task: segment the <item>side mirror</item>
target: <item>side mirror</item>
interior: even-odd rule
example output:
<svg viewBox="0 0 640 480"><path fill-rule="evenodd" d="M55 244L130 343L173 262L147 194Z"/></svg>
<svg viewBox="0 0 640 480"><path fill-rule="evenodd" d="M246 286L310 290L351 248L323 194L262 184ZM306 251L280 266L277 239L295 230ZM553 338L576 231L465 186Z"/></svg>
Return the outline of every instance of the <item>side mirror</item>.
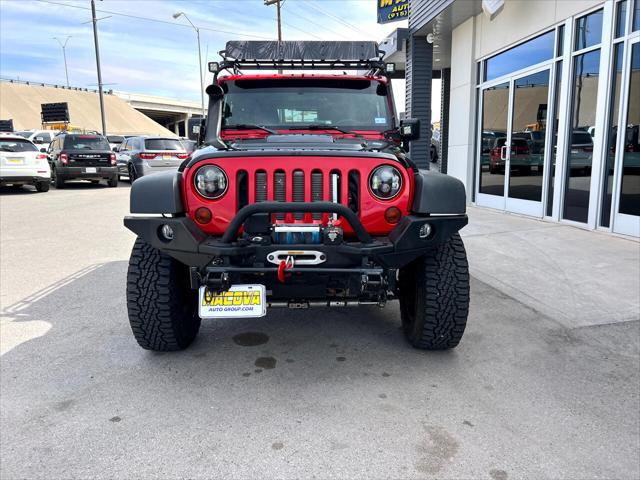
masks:
<svg viewBox="0 0 640 480"><path fill-rule="evenodd" d="M400 136L403 141L412 141L420 139L420 120L416 119L405 119L400 122Z"/></svg>
<svg viewBox="0 0 640 480"><path fill-rule="evenodd" d="M40 148L40 152L42 153L46 153L47 151L47 149L45 148Z"/></svg>

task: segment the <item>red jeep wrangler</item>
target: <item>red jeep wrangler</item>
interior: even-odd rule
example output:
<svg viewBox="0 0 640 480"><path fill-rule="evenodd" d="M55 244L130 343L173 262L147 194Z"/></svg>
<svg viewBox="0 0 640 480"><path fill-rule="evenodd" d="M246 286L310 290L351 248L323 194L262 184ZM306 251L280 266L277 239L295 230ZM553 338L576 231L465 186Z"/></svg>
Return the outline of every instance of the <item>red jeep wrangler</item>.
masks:
<svg viewBox="0 0 640 480"><path fill-rule="evenodd" d="M204 146L195 152L174 172L163 172L141 178L132 185L129 215L123 223L138 236L130 257L127 284L128 315L135 338L143 348L161 351L185 349L197 335L202 318L263 317L269 308L349 307L363 305L383 305L398 298L405 335L413 346L425 349L447 349L457 346L465 330L469 301L469 276L465 250L458 231L467 224L465 190L461 182L449 176L418 169L406 153L405 143L418 138L418 121L397 122L389 75L375 42L242 42L228 42L221 62L208 64L215 81L208 87L209 105ZM247 69L286 70L339 70L339 74L241 74ZM367 73L346 75L348 69Z"/></svg>

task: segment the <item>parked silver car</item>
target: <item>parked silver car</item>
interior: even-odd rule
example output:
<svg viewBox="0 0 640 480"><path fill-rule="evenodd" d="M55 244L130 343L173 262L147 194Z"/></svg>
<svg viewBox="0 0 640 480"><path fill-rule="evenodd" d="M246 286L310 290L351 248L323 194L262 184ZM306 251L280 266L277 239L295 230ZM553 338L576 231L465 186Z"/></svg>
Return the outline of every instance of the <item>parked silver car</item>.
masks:
<svg viewBox="0 0 640 480"><path fill-rule="evenodd" d="M128 176L131 182L140 177L161 171L177 169L188 156L184 146L178 138L139 136L127 138L121 143L116 152L117 156L118 176Z"/></svg>

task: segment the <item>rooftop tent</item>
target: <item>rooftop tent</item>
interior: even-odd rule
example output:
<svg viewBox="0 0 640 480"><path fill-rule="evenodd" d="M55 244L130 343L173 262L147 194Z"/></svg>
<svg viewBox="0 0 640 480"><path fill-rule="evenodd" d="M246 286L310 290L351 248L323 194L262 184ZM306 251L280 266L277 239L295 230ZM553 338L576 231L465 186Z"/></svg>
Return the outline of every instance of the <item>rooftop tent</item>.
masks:
<svg viewBox="0 0 640 480"><path fill-rule="evenodd" d="M228 41L225 50L220 53L226 59L257 61L276 61L289 60L324 61L328 60L355 61L379 60L381 55L376 42L370 41L238 41Z"/></svg>

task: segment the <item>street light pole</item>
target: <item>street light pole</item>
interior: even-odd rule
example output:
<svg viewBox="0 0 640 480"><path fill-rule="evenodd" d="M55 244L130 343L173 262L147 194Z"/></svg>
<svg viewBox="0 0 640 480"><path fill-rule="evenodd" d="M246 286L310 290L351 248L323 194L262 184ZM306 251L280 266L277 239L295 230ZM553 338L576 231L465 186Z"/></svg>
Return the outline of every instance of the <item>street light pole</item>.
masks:
<svg viewBox="0 0 640 480"><path fill-rule="evenodd" d="M100 108L101 112L102 134L106 136L106 121L104 105L102 79L101 72L97 26L96 10L95 5L95 0L91 0L92 19L94 38L97 72Z"/></svg>
<svg viewBox="0 0 640 480"><path fill-rule="evenodd" d="M65 69L66 83L67 89L70 86L69 81L67 65L66 52L66 46L69 39L73 37L67 36L64 42L64 43L57 37L53 37L60 45L62 49L63 53L64 65Z"/></svg>
<svg viewBox="0 0 640 480"><path fill-rule="evenodd" d="M172 15L175 20L181 16L184 16L185 18L194 29L196 31L198 48L199 64L199 76L201 96L201 100L202 120L204 120L205 116L204 88L204 83L202 63L201 47L200 36L200 32L199 28L195 26L184 12L177 12Z"/></svg>

